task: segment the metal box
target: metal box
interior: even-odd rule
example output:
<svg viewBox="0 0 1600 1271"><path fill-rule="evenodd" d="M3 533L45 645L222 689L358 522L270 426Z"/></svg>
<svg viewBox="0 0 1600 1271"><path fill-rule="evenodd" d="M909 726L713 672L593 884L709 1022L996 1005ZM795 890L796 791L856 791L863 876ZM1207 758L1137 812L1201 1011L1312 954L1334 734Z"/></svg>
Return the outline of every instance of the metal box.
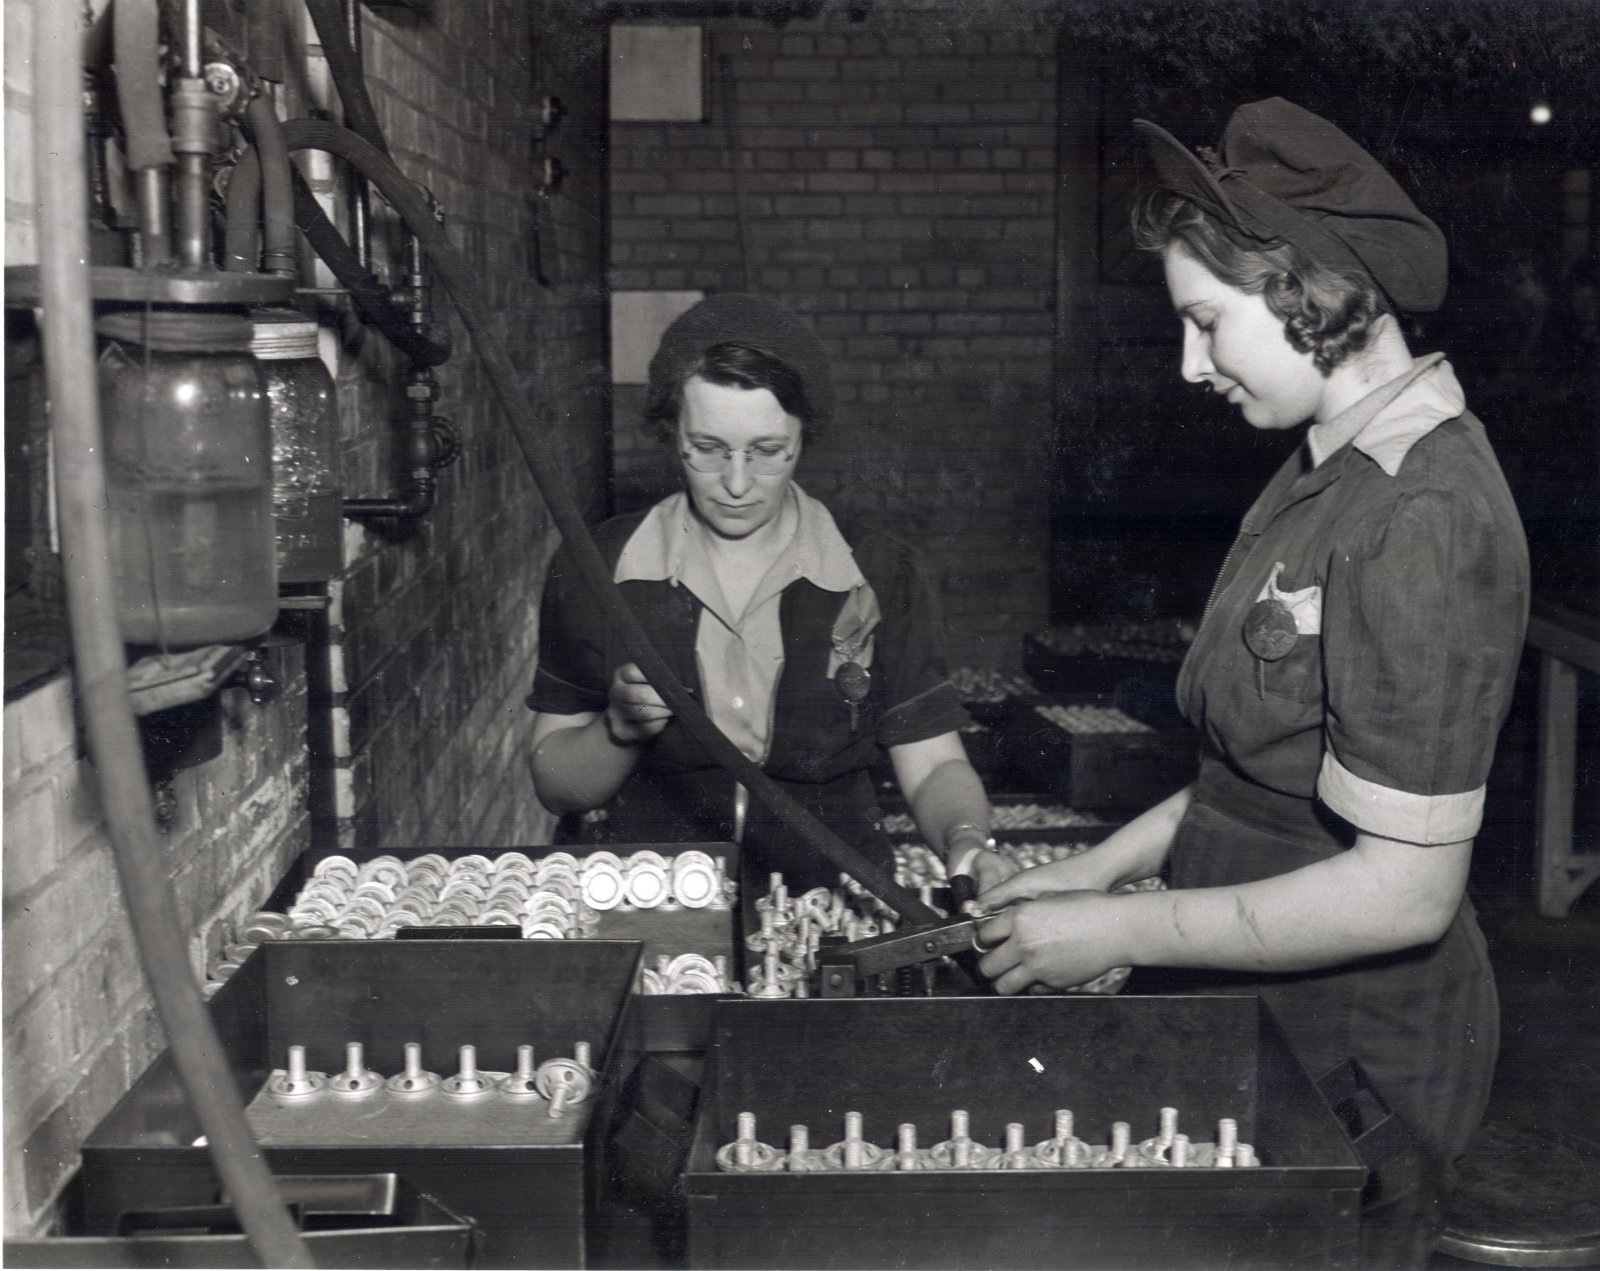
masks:
<svg viewBox="0 0 1600 1271"><path fill-rule="evenodd" d="M580 1267L586 1265L586 1245L603 1179L603 1146L622 1079L637 1063L636 1030L628 1016L643 946L631 941L471 940L270 942L256 949L209 1003L241 1097L249 1105L292 1045L305 1045L309 1070L341 1072L347 1041L363 1042L367 1066L387 1077L402 1070L404 1043L420 1042L427 1068L453 1074L458 1046L475 1044L480 1070L511 1070L518 1045L532 1043L539 1058L571 1054L575 1040L592 1043L595 1091L556 1135L542 1107L530 1108L545 1123L519 1122L515 1105L505 1113L503 1131L476 1139L463 1133L418 1133L409 1141L381 1117L364 1130L325 1093L328 1124L262 1148L276 1172L320 1174L394 1172L431 1198L474 1221L480 1237L474 1264L489 1267ZM85 1142L81 1175L85 1232L110 1232L125 1211L166 1208L216 1183L208 1150L194 1144L199 1132L169 1053L154 1063Z"/></svg>
<svg viewBox="0 0 1600 1271"><path fill-rule="evenodd" d="M1199 734L1174 714L1162 715L1125 700L1123 694L1054 694L1013 704L1000 743L1008 764L1033 789L1059 798L1074 808L1117 813L1141 811L1195 779L1201 746ZM1036 710L1037 706L1117 707L1148 727L1148 732L1069 732Z"/></svg>
<svg viewBox="0 0 1600 1271"><path fill-rule="evenodd" d="M1358 1203L1366 1172L1339 1123L1258 999L1251 997L973 998L719 1002L709 1084L700 1102L685 1176L690 1266L705 1268L1056 1268L1353 1267L1358 1255ZM758 1139L783 1147L790 1124L806 1124L815 1149L841 1139L845 1112L861 1112L867 1141L892 1147L899 1123L915 1123L923 1146L947 1138L952 1108L969 1112L972 1139L998 1146L1007 1122L1024 1122L1030 1144L1050 1137L1054 1109L1071 1108L1082 1139L1102 1142L1112 1121L1130 1121L1135 1141L1154 1134L1161 1106L1177 1107L1186 1125L1205 1126L1231 1116L1264 1163L1252 1169L1027 1169L974 1172L723 1172L714 1153L735 1138L738 1113L755 1113Z"/></svg>
<svg viewBox="0 0 1600 1271"><path fill-rule="evenodd" d="M467 1268L471 1263L472 1225L392 1174L343 1174L316 1176L279 1176L276 1181L284 1201L298 1211L307 1247L318 1268ZM81 1176L74 1176L63 1199L67 1234L32 1240L7 1241L3 1254L6 1266L41 1268L124 1267L222 1268L259 1266L259 1261L228 1207L217 1203L216 1190L206 1184L159 1211L125 1214L116 1234L79 1235L78 1209Z"/></svg>

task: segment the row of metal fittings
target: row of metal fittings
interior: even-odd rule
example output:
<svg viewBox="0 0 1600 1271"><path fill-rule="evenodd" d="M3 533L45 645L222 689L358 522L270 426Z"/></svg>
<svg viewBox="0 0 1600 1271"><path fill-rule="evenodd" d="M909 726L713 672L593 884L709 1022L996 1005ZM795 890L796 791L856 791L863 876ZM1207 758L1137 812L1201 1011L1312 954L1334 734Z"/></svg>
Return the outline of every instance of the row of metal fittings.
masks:
<svg viewBox="0 0 1600 1271"><path fill-rule="evenodd" d="M1028 674L1004 672L996 668L963 666L952 669L947 678L964 703L998 704L1011 699L1036 696L1040 692L1037 683Z"/></svg>
<svg viewBox="0 0 1600 1271"><path fill-rule="evenodd" d="M944 1170L970 1171L1141 1168L1225 1169L1258 1167L1260 1161L1251 1145L1238 1141L1237 1121L1226 1117L1218 1121L1215 1141L1195 1141L1177 1131L1178 1110L1163 1107L1157 1134L1135 1144L1129 1122L1113 1122L1109 1142L1094 1145L1076 1136L1072 1111L1056 1109L1052 1137L1028 1146L1023 1122L1007 1123L1003 1147L988 1146L971 1139L968 1112L952 1110L949 1138L928 1148L918 1148L916 1124L900 1123L893 1148L882 1147L863 1138L863 1115L855 1110L845 1113L845 1138L824 1149L812 1149L807 1125L791 1125L787 1152L757 1139L755 1114L744 1110L737 1115L737 1138L717 1149L716 1164L726 1172L842 1172Z"/></svg>
<svg viewBox="0 0 1600 1271"><path fill-rule="evenodd" d="M916 842L895 845L896 881L907 888L925 888L944 885L948 881L945 861L924 843ZM1088 850L1093 844L1081 843L1024 842L999 844L994 850L1023 870L1076 856ZM1166 884L1158 875L1119 886L1117 892L1163 890Z"/></svg>
<svg viewBox="0 0 1600 1271"><path fill-rule="evenodd" d="M720 860L693 848L670 859L646 848L623 858L605 850L580 858L562 850L536 859L519 852L504 853L492 859L475 853L453 860L432 852L407 861L385 854L360 865L345 856L329 856L318 863L286 914L258 913L241 932L241 946L282 938L387 938L402 926L516 925L527 938L563 938L592 935L598 923L598 912L618 908L727 908L730 887Z"/></svg>
<svg viewBox="0 0 1600 1271"><path fill-rule="evenodd" d="M697 953L686 953L673 957L658 954L654 968L641 968L639 991L647 995L724 994L742 992L739 983L728 976L728 960L724 954L709 958Z"/></svg>
<svg viewBox="0 0 1600 1271"><path fill-rule="evenodd" d="M1104 707L1086 704L1037 704L1034 711L1068 733L1088 735L1142 733L1154 732L1151 726L1139 721L1117 707Z"/></svg>
<svg viewBox="0 0 1600 1271"><path fill-rule="evenodd" d="M479 1070L474 1045L459 1046L457 1072L446 1079L424 1068L420 1043L409 1042L404 1045L404 1070L387 1078L366 1067L362 1042L346 1043L346 1067L341 1073L308 1072L304 1045L289 1046L286 1068L273 1071L266 1084L266 1092L275 1099L295 1101L325 1096L361 1100L383 1093L408 1100L437 1094L458 1100L507 1099L520 1103L545 1102L549 1118L559 1119L568 1108L587 1102L593 1090L596 1072L591 1063L591 1049L587 1041L575 1043L573 1057L555 1057L535 1066L533 1045L518 1045L516 1070L510 1073Z"/></svg>
<svg viewBox="0 0 1600 1271"><path fill-rule="evenodd" d="M1098 826L1105 823L1098 817L1062 804L1028 802L1024 803L997 803L990 807L990 828L994 831ZM889 835L911 835L919 832L914 817L908 812L887 813L881 818L880 827Z"/></svg>

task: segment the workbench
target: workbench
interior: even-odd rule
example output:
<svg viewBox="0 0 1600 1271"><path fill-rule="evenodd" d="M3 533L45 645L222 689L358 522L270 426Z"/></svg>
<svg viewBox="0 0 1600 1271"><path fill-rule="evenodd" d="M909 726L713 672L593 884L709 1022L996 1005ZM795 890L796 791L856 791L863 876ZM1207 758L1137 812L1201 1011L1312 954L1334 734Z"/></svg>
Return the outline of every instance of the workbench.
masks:
<svg viewBox="0 0 1600 1271"><path fill-rule="evenodd" d="M1535 812L1539 913L1545 917L1565 917L1584 890L1600 876L1600 851L1586 851L1574 843L1575 786L1577 781L1578 687L1580 673L1600 674L1600 618L1545 597L1534 597L1526 642L1541 654Z"/></svg>

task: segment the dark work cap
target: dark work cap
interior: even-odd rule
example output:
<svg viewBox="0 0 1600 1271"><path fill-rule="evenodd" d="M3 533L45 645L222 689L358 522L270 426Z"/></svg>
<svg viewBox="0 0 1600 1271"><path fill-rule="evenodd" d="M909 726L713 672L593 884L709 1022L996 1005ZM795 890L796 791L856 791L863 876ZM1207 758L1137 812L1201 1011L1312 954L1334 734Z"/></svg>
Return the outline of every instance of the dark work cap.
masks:
<svg viewBox="0 0 1600 1271"><path fill-rule="evenodd" d="M663 334L649 367L651 396L673 394L709 349L721 343L737 343L757 347L785 362L798 374L818 425L830 419L834 409L834 395L827 353L812 328L796 313L770 298L740 293L725 293L707 297L673 321Z"/></svg>
<svg viewBox="0 0 1600 1271"><path fill-rule="evenodd" d="M1215 151L1192 152L1165 130L1146 120L1134 120L1164 186L1192 200L1259 247L1285 239L1330 267L1358 267L1371 276L1397 310L1408 313L1432 312L1443 304L1448 278L1448 255L1443 234L1371 155L1333 124L1283 98L1272 98L1236 108Z"/></svg>

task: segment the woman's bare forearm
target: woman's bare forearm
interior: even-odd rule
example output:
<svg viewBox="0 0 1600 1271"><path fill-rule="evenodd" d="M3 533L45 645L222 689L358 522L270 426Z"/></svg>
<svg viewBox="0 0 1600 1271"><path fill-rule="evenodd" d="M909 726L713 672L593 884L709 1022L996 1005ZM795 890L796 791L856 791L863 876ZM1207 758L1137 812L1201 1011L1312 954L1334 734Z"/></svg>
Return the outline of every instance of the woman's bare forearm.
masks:
<svg viewBox="0 0 1600 1271"><path fill-rule="evenodd" d="M541 715L535 725L530 763L535 789L542 805L557 815L591 810L603 806L618 792L637 766L641 747L637 744L620 743L611 736L604 713L585 716Z"/></svg>

